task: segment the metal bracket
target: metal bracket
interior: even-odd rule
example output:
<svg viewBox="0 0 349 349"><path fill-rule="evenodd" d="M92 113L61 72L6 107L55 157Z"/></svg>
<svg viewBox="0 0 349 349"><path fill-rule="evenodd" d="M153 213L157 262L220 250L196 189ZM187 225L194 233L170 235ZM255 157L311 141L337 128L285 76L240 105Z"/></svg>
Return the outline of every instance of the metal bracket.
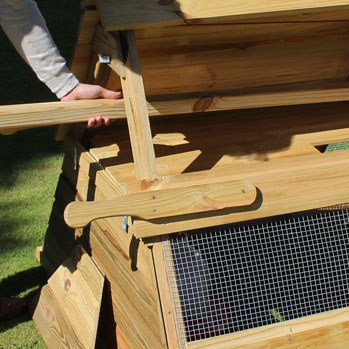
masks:
<svg viewBox="0 0 349 349"><path fill-rule="evenodd" d="M127 232L128 228L128 216L123 216L122 219L122 227L123 231Z"/></svg>

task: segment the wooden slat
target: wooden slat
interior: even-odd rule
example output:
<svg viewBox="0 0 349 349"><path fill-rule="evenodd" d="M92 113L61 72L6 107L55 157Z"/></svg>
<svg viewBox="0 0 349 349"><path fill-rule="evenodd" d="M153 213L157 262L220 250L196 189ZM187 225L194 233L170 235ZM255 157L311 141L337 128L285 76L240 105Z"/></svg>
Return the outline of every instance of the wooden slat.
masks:
<svg viewBox="0 0 349 349"><path fill-rule="evenodd" d="M152 139L149 119L144 88L135 36L133 31L127 31L123 33L126 47L122 54L125 62L125 78L121 80L124 98L132 149L136 171L137 178L141 180L151 180L157 177L157 171L154 148L152 143Z"/></svg>
<svg viewBox="0 0 349 349"><path fill-rule="evenodd" d="M157 280L161 303L162 311L166 333L167 342L169 348L174 349L180 349L179 337L178 339L174 310L173 304L172 302L170 288L165 266L165 261L164 256L162 251L162 247L160 242L154 244L152 251L156 273Z"/></svg>
<svg viewBox="0 0 349 349"><path fill-rule="evenodd" d="M291 159L285 159L250 165L206 171L185 175L179 175L172 177L174 186L184 185L180 178L190 180L184 184L207 182L209 177L213 180L226 177L237 179L243 177L249 180L260 192L255 203L247 209L229 209L208 213L200 213L186 217L166 218L151 221L135 220L133 226L135 236L141 238L206 227L244 221L294 212L313 209L345 203L348 201L349 193L349 150L336 153L310 155Z"/></svg>
<svg viewBox="0 0 349 349"><path fill-rule="evenodd" d="M104 282L104 275L87 254L80 249L77 249L72 256L64 262L50 278L47 285L42 289L38 304L34 313L33 318L47 345L52 348L94 348L96 339L97 329Z"/></svg>
<svg viewBox="0 0 349 349"><path fill-rule="evenodd" d="M158 316L157 300L158 296L156 286L150 269L153 268L151 253L149 249L131 235L123 231L119 225L115 225L116 218L111 218L91 223L91 229L90 240L93 256L106 274L111 286L113 301L113 310L117 325L124 337L124 341L132 348L166 348L166 340L162 337L163 328L162 319ZM131 260L131 254L133 254L133 260Z"/></svg>
<svg viewBox="0 0 349 349"><path fill-rule="evenodd" d="M282 349L299 348L314 348L325 349L330 348L343 349L349 347L349 308L343 308L345 309L335 310L272 325L254 329L194 342L186 344L186 348L191 349L197 349L201 348L210 349L242 349L247 348L251 349L274 348Z"/></svg>
<svg viewBox="0 0 349 349"><path fill-rule="evenodd" d="M124 110L124 104L123 100L117 100L98 99L94 100L82 100L62 102L51 102L2 106L0 108L0 133L13 132L22 129L33 127L39 127L59 124L81 122L86 121L91 117L98 115L105 117L113 117L111 118L125 117Z"/></svg>
<svg viewBox="0 0 349 349"><path fill-rule="evenodd" d="M325 102L347 101L349 97L349 82L329 81L325 83L292 84L273 88L250 89L221 94L207 94L203 96L193 97L181 95L168 98L164 97L152 99L147 103L148 116L159 116L206 112L289 105L309 104ZM114 100L99 99L65 102L53 102L0 106L0 133L11 133L22 129L68 123L85 122L92 116L99 115L116 119L127 118L123 99Z"/></svg>
<svg viewBox="0 0 349 349"><path fill-rule="evenodd" d="M337 7L344 8L349 2L342 0L322 0L318 1L312 0L291 0L286 2L281 0L270 0L266 3L262 3L258 0L248 1L239 1L219 0L214 2L207 0L196 2L189 0L165 1L167 0L155 1L144 0L140 1L116 0L97 0L96 3L100 14L102 22L108 31L114 30L140 28L154 25L172 25L188 23L201 23L211 19L219 18L232 19L237 18L242 19L258 17L258 15L270 15L274 13L278 14L283 11L312 11L321 9L330 10Z"/></svg>
<svg viewBox="0 0 349 349"><path fill-rule="evenodd" d="M74 202L70 203L65 209L64 216L66 223L71 227L77 228L85 226L92 221L96 219L105 218L113 216L127 216L138 217L142 219L150 219L175 216L215 210L221 210L228 207L238 207L250 205L255 201L257 195L256 188L245 181L227 181L227 182L204 184L196 186L179 188L160 191L137 193L106 201Z"/></svg>

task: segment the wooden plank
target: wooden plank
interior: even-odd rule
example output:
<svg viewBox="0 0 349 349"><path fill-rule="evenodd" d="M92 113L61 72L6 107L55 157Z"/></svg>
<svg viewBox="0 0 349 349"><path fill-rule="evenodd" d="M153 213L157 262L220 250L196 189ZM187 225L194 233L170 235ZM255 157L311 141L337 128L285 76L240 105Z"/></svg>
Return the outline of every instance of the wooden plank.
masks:
<svg viewBox="0 0 349 349"><path fill-rule="evenodd" d="M349 82L330 81L324 83L314 82L303 84L293 84L271 88L251 89L215 94L207 94L195 97L181 95L169 97L150 98L147 107L149 116L173 115L217 111L291 105L308 104L326 102L347 101L349 97ZM99 115L116 119L122 119L126 117L126 113L123 99L115 100L99 99L64 102L51 102L4 106L0 106L0 134L12 133L22 129L68 123L85 122L92 116Z"/></svg>
<svg viewBox="0 0 349 349"><path fill-rule="evenodd" d="M322 0L318 1L312 0L291 0L286 2L279 0L270 0L266 3L262 3L258 0L233 2L226 0L219 0L214 3L208 0L203 0L198 3L190 0L164 1L155 2L147 0L138 1L116 0L97 0L96 3L103 24L107 31L115 30L141 28L154 25L175 25L187 23L203 23L208 20L218 18L227 20L253 18L263 15L279 14L286 11L302 12L306 11L327 10L331 10L338 7L345 9L349 3L348 1L340 0Z"/></svg>
<svg viewBox="0 0 349 349"><path fill-rule="evenodd" d="M136 175L138 179L147 180L151 180L157 177L157 171L154 148L152 142L152 138L144 88L143 83L140 66L137 47L134 32L127 31L122 34L124 37L126 48L124 48L123 57L125 64L125 78L121 80L124 98L132 149L136 171ZM121 42L119 47L122 47Z"/></svg>
<svg viewBox="0 0 349 349"><path fill-rule="evenodd" d="M228 207L240 207L252 204L255 200L257 195L256 188L246 181L242 180L240 181L230 181L218 183L212 183L195 186L178 188L160 191L147 192L131 194L126 196L105 201L75 202L70 203L66 208L64 214L65 221L70 227L77 228L85 226L92 221L96 219L105 218L113 216L128 216L137 217L143 219L150 219L176 216L201 212L206 212L214 210L221 210Z"/></svg>
<svg viewBox="0 0 349 349"><path fill-rule="evenodd" d="M185 348L192 349L204 348L207 349L226 349L231 348L240 349L247 348L251 349L274 348L286 349L287 348L318 348L322 349L333 348L343 349L349 347L349 308L326 312L272 325L212 338L193 342L187 344Z"/></svg>
<svg viewBox="0 0 349 349"><path fill-rule="evenodd" d="M0 111L0 133L11 131L14 132L18 130L33 127L39 127L59 124L81 122L87 121L91 117L98 115L105 117L119 118L120 114L124 116L124 104L123 100L94 99L96 100L83 100L60 102L51 102L27 104L1 106Z"/></svg>
<svg viewBox="0 0 349 349"><path fill-rule="evenodd" d="M104 280L104 275L87 254L80 249L76 249L71 257L64 262L50 278L47 285L42 289L38 304L33 316L33 319L42 335L44 340L48 347L57 348L70 348L74 347L81 348L94 348L96 339L99 314L103 290Z"/></svg>
<svg viewBox="0 0 349 349"><path fill-rule="evenodd" d="M150 221L134 220L133 227L135 236L141 238L206 227L238 222L289 213L346 203L349 196L349 162L348 158L349 150L336 153L318 154L295 158L278 160L257 164L199 172L195 174L188 174L188 178L195 179L194 183L207 182L209 177L213 181L217 178L223 179L225 175L230 178L245 178L258 188L259 192L256 202L247 208L226 209L222 211L195 214L181 217L165 218ZM184 174L172 177L175 187L185 184L178 178L186 178Z"/></svg>
<svg viewBox="0 0 349 349"><path fill-rule="evenodd" d="M174 310L173 304L172 304L170 288L165 266L165 262L161 244L160 242L154 244L152 251L154 261L154 265L156 272L157 281L160 297L163 318L166 331L166 336L169 349L179 349L180 347L179 339L177 335L177 331Z"/></svg>
<svg viewBox="0 0 349 349"><path fill-rule="evenodd" d="M245 42L220 44L221 40L218 36L216 45L209 45L199 48L191 49L190 44L174 47L177 51L165 55L160 48L154 50L154 55L144 56L140 55L145 89L147 96L157 94L191 93L200 92L213 93L233 89L246 89L250 87L260 87L329 79L345 79L349 71L349 66L346 57L349 51L345 43L348 37L348 31L342 36L324 37L320 35L315 38L306 40L301 38L291 37L281 40L262 40L256 39ZM183 38L183 42L192 42L189 36L187 39ZM240 31L249 30L241 26Z"/></svg>
<svg viewBox="0 0 349 349"><path fill-rule="evenodd" d="M158 317L157 299L158 297L156 285L153 279L151 268L153 268L152 263L151 251L139 241L122 230L120 226L114 224L116 218L111 219L106 219L91 223L90 243L93 255L96 260L106 274L106 276L110 283L113 301L113 311L118 328L128 346L132 348L166 348L166 342L162 335L162 319Z"/></svg>

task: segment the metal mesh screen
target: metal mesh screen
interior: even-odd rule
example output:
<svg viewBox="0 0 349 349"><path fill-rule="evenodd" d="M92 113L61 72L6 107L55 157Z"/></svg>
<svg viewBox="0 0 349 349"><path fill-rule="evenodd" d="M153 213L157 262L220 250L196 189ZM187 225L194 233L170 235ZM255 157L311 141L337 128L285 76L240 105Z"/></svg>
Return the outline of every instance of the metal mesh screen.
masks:
<svg viewBox="0 0 349 349"><path fill-rule="evenodd" d="M293 214L267 221L258 221L221 227L215 227L191 232L172 234L169 242L163 243L166 266L170 282L171 295L175 308L177 327L182 344L197 340L240 331L336 309L348 306L349 209L329 209L327 210L304 213L297 216Z"/></svg>

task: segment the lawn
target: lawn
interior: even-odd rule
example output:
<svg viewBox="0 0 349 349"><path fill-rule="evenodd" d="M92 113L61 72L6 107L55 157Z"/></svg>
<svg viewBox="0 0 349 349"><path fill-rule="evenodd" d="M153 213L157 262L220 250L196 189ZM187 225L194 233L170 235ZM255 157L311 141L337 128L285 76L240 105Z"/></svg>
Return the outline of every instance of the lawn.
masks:
<svg viewBox="0 0 349 349"><path fill-rule="evenodd" d="M46 281L47 276L35 258L35 248L43 243L56 186L61 168L63 153L62 144L54 141L54 128L44 128L40 129L22 131L9 136L0 135L0 292L0 296L24 297L29 300L37 293ZM0 29L0 43L1 47L0 56L0 105L46 101L52 101L57 99L35 76L18 55L2 31ZM63 56L69 61L72 56L80 15L79 0L39 0L38 3L53 37ZM28 313L24 313L14 319L0 323L0 348L46 348Z"/></svg>

